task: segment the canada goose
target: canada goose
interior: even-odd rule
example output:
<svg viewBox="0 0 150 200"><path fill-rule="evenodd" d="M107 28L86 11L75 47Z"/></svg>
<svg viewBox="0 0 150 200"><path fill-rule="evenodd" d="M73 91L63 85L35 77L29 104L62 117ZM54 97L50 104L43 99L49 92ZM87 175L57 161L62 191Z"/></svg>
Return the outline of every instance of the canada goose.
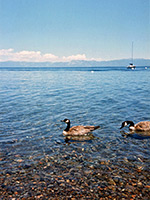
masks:
<svg viewBox="0 0 150 200"><path fill-rule="evenodd" d="M150 131L150 121L142 121L136 124L133 123L133 121L125 121L121 124L123 125L119 128L121 129L126 126L129 125L129 130L132 131Z"/></svg>
<svg viewBox="0 0 150 200"><path fill-rule="evenodd" d="M73 136L77 135L75 136L79 135L77 136L83 135L81 136L85 135L89 134L88 133L93 131L101 127L99 126L84 126L80 125L78 126L74 126L70 128L70 121L69 119L65 119L61 121L64 122L68 125L67 126L66 128L63 132L63 135L67 136L68 135L72 136L75 135Z"/></svg>

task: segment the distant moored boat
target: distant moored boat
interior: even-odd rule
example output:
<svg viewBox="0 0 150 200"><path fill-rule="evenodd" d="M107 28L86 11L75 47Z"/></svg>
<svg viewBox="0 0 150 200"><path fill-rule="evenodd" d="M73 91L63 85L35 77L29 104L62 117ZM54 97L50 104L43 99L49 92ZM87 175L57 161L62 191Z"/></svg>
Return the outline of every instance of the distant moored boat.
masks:
<svg viewBox="0 0 150 200"><path fill-rule="evenodd" d="M133 41L132 43L132 51L131 58L132 62L127 66L127 69L135 69L136 67L133 63Z"/></svg>
<svg viewBox="0 0 150 200"><path fill-rule="evenodd" d="M135 69L136 67L136 66L132 64L134 63L130 63L127 67L127 69Z"/></svg>

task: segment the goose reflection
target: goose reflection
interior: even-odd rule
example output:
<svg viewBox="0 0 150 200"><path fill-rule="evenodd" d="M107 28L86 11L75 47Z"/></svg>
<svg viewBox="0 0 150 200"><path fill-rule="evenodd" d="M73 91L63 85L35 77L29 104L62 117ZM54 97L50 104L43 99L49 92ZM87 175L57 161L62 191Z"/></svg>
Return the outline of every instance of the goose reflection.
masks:
<svg viewBox="0 0 150 200"><path fill-rule="evenodd" d="M84 142L92 140L96 138L93 134L87 134L89 135L77 136L67 136L65 137L65 141L66 143L71 142L82 142L86 141Z"/></svg>
<svg viewBox="0 0 150 200"><path fill-rule="evenodd" d="M130 131L128 132L124 131L120 131L120 133L121 133L123 137L128 138L126 137L131 137L137 139L150 139L150 131L141 132L139 131Z"/></svg>

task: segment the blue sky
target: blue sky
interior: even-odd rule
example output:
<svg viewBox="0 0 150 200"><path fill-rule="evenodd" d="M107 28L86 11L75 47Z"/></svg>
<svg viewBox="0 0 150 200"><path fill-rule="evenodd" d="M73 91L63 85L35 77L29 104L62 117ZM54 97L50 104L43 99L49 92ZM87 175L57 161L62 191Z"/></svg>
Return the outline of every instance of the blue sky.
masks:
<svg viewBox="0 0 150 200"><path fill-rule="evenodd" d="M111 60L131 57L131 45L134 40L134 58L150 58L150 0L0 0L0 61L12 60L19 61L65 61L82 59L85 60Z"/></svg>

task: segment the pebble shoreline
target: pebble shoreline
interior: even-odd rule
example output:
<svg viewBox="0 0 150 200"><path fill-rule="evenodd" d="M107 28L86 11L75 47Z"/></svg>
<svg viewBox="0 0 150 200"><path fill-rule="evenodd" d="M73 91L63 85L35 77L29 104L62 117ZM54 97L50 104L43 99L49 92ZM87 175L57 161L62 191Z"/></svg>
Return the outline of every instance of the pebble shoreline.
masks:
<svg viewBox="0 0 150 200"><path fill-rule="evenodd" d="M84 158L80 157L75 152L71 160L67 155L62 155L62 159L59 160L54 157L47 157L40 160L35 164L24 164L22 159L18 159L18 165L6 168L6 166L3 166L3 170L0 171L0 199L10 199L14 200L21 199L23 200L28 199L68 199L72 200L79 199L112 199L116 200L123 199L121 200L131 199L129 200L140 199L149 200L150 194L150 182L149 163L146 168L139 167L132 162L118 161L118 163L111 161L98 161L94 162L89 160L85 162Z"/></svg>

